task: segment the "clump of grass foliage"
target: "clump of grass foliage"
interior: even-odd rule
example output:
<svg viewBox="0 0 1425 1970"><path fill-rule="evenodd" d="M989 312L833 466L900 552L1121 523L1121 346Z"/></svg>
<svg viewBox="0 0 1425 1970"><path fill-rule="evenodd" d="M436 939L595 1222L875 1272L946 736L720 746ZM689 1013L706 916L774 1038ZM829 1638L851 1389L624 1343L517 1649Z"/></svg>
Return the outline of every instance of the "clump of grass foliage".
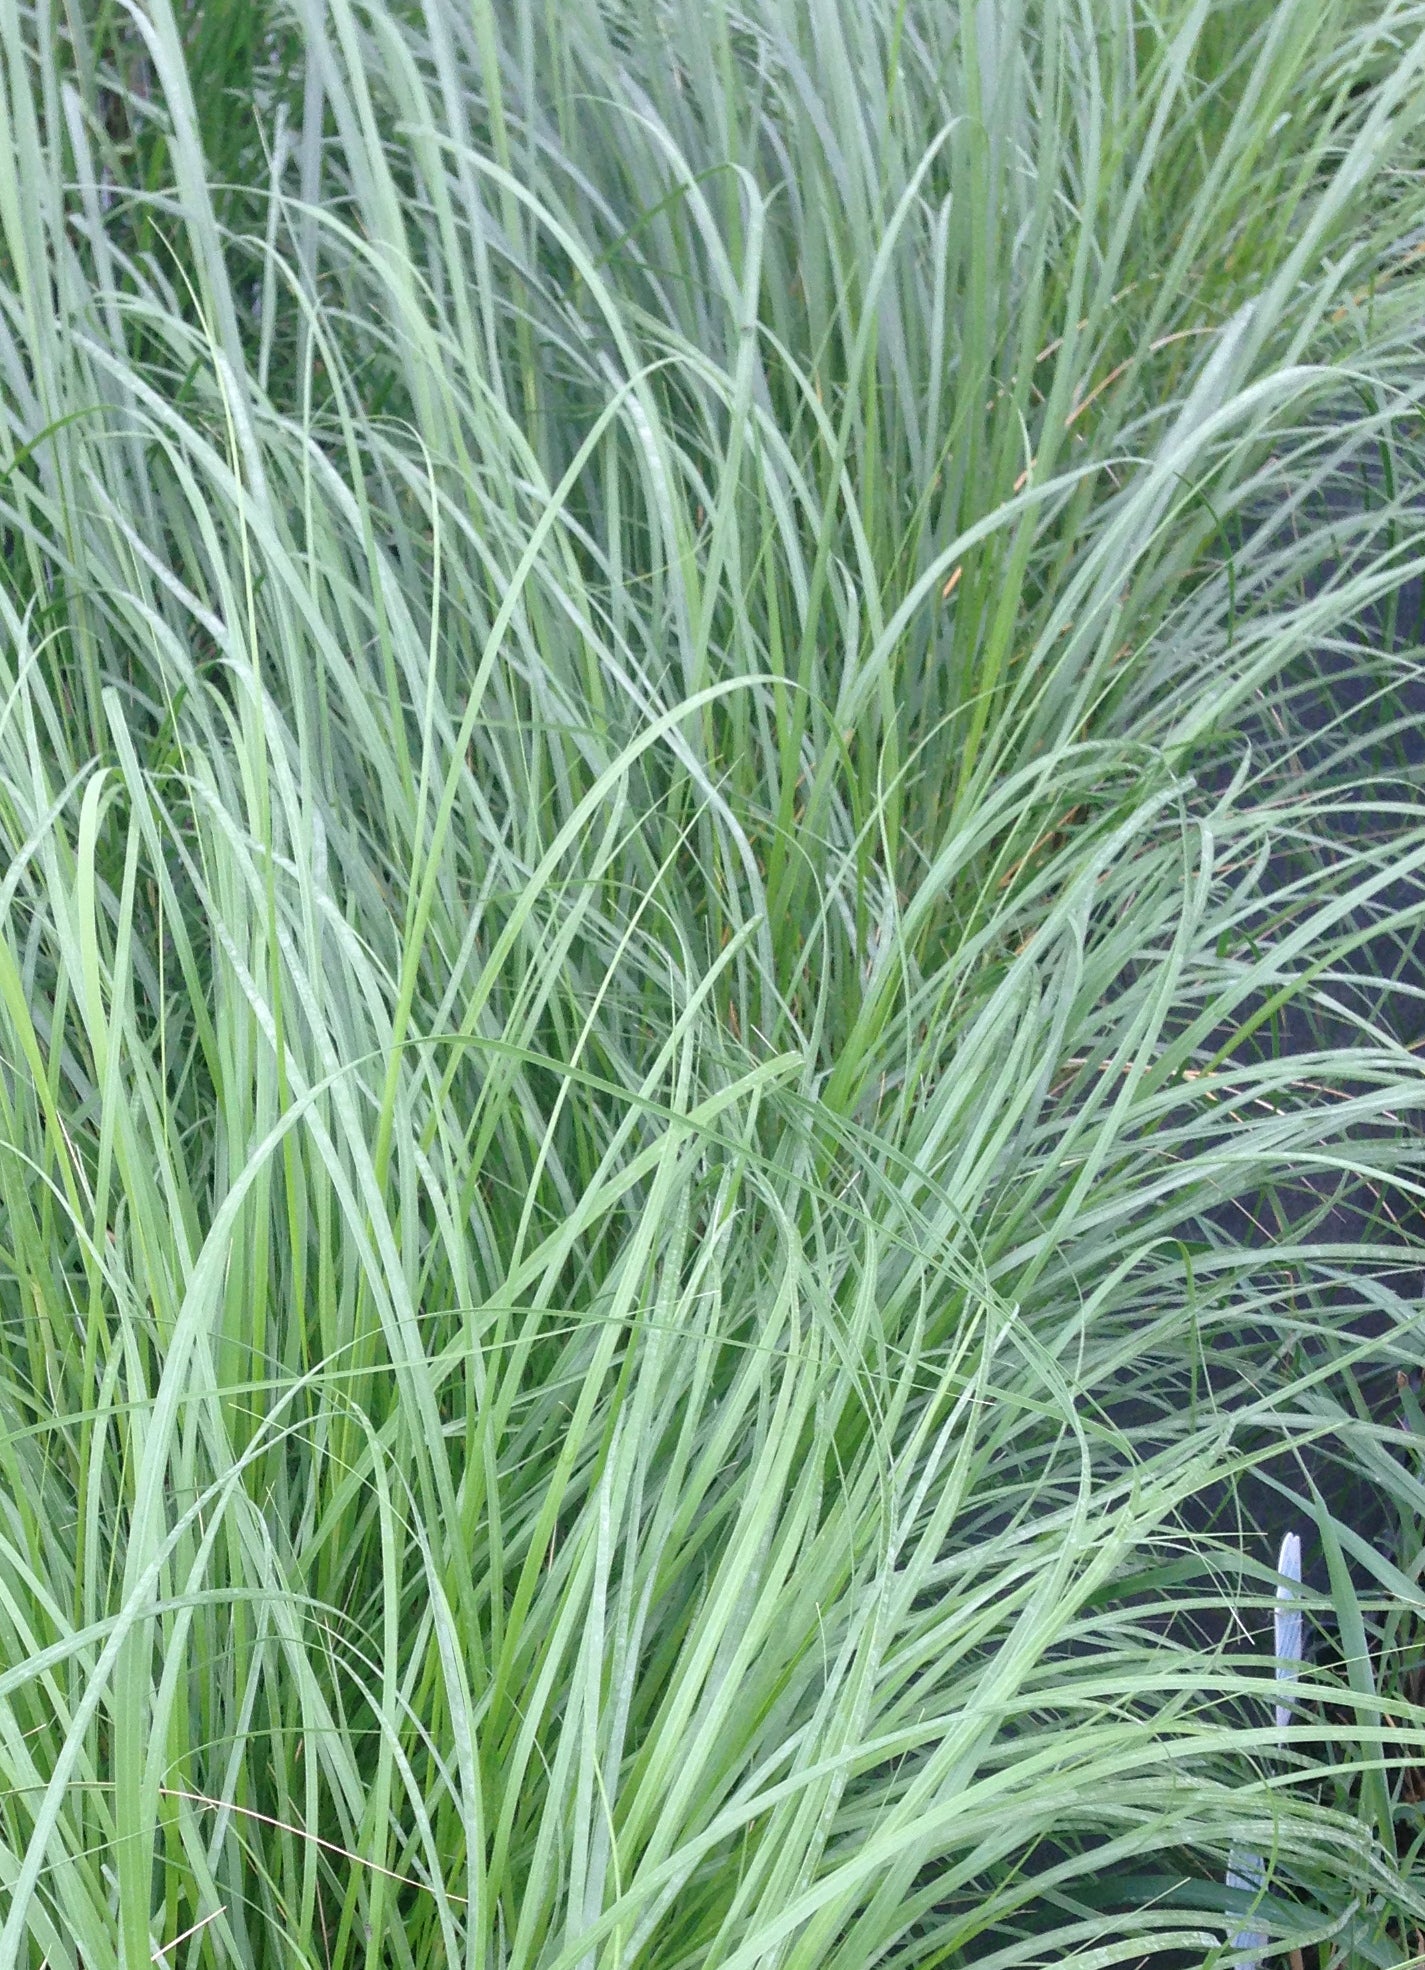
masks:
<svg viewBox="0 0 1425 1970"><path fill-rule="evenodd" d="M739 1970L1233 1960L1389 1965L1419 1950L1421 1434L1405 1370L1418 1354L1422 1088L1410 954L1425 911L1425 822L1411 749L1410 582L1421 573L1425 6L1411 0L289 0L0 0L0 1334L0 1968ZM1301 1589L1310 1661L1274 1675L1275 1549L1289 1523L1330 1575ZM1372 1535L1330 1502L1341 1469L1385 1502ZM1233 1850L1259 1858L1249 1903L1225 1881Z"/></svg>

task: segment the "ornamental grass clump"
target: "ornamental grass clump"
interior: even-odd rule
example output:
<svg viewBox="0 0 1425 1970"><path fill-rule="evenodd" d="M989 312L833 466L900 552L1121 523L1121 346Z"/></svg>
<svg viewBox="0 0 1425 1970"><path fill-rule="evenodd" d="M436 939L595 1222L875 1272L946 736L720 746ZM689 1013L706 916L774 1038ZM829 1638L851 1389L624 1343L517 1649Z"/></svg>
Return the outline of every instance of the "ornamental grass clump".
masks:
<svg viewBox="0 0 1425 1970"><path fill-rule="evenodd" d="M1419 1630L1422 993L1422 6L1370 0L981 0L976 6L666 0L213 0L90 7L0 4L0 1970L693 1970L1215 1962L1243 1953L1326 1966L1406 1962L1421 1947ZM1282 1532L1307 1556L1290 1614L1276 1602ZM1230 1854L1261 1857L1247 1918Z"/></svg>

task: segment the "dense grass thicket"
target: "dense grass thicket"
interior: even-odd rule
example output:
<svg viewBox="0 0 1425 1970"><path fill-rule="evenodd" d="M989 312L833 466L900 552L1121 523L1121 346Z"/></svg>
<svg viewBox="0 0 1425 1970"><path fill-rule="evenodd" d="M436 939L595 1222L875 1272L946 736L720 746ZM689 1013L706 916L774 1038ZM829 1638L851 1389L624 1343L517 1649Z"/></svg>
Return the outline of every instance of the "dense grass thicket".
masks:
<svg viewBox="0 0 1425 1970"><path fill-rule="evenodd" d="M1425 1950L1421 1353L1425 856L1419 584L1425 565L1425 4L1398 0L0 0L0 1970L796 1970L1132 1963L1400 1965ZM1307 1661L1273 1658L1278 1540L1301 1534Z"/></svg>

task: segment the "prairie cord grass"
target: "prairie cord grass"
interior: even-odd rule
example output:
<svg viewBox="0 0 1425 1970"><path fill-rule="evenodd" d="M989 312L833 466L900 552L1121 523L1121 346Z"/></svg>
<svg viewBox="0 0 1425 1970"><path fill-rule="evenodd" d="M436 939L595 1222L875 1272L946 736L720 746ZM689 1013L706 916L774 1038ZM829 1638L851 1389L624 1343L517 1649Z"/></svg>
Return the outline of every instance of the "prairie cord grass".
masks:
<svg viewBox="0 0 1425 1970"><path fill-rule="evenodd" d="M228 0L0 0L0 1970L838 1970L1279 1961L1306 1970L1409 1963L1424 1950L1421 1661L1425 776L1419 601L1425 565L1425 4L1412 0ZM1283 1532L1305 1557L1289 1609L1276 1598Z"/></svg>

